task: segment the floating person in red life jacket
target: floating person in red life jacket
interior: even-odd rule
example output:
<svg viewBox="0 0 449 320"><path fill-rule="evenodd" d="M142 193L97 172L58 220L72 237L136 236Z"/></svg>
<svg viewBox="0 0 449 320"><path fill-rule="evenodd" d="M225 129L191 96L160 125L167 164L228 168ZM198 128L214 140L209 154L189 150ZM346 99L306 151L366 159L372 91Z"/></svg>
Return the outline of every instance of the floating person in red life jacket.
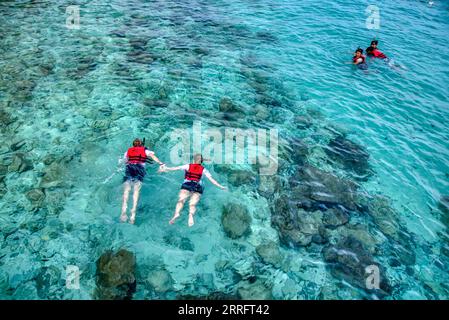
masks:
<svg viewBox="0 0 449 320"><path fill-rule="evenodd" d="M377 48L378 42L376 39L371 42L371 46L366 49L366 52L369 57L381 59L384 62L390 67L394 70L402 72L403 71L408 69L406 67L402 65L397 63L388 57Z"/></svg>
<svg viewBox="0 0 449 320"><path fill-rule="evenodd" d="M363 54L363 49L359 48L354 52L353 60L352 58L352 60L353 64L357 65L357 67L363 70L364 70L368 69L368 65L366 63L366 59L364 55Z"/></svg>
<svg viewBox="0 0 449 320"><path fill-rule="evenodd" d="M371 43L371 46L366 49L366 52L368 56L381 59L388 59L388 57L377 48L378 42L377 40L373 40Z"/></svg>
<svg viewBox="0 0 449 320"><path fill-rule="evenodd" d="M145 164L151 158L162 166L164 165L155 155L153 151L151 151L145 147L140 139L135 139L133 142L133 147L130 148L125 152L124 157L126 164L126 169L124 179L124 186L123 201L120 220L125 223L128 219L127 212L127 205L130 191L132 186L134 186L133 201L133 205L131 211L130 223L134 224L135 221L137 205L143 180L146 173L145 168Z"/></svg>
<svg viewBox="0 0 449 320"><path fill-rule="evenodd" d="M165 166L160 167L159 172L173 171L178 170L185 170L185 179L181 187L178 200L173 218L168 223L173 224L180 215L180 213L188 197L190 197L189 210L189 216L188 223L189 227L194 226L194 221L193 217L196 211L196 206L203 192L202 177L204 176L210 180L213 184L226 191L226 188L220 184L213 178L208 170L202 166L203 160L204 160L201 154L194 154L194 163L184 165L172 168Z"/></svg>

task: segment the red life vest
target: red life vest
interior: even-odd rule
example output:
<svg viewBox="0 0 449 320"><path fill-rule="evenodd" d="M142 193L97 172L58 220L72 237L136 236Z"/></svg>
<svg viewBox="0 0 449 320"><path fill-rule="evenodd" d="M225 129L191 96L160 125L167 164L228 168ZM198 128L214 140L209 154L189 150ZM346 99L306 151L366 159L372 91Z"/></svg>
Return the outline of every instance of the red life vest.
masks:
<svg viewBox="0 0 449 320"><path fill-rule="evenodd" d="M360 63L365 63L365 57L366 56L362 55L360 57L356 57L356 56L353 57L353 61L354 63L360 58L362 59L362 62Z"/></svg>
<svg viewBox="0 0 449 320"><path fill-rule="evenodd" d="M185 173L185 179L187 180L199 182L201 179L204 168L201 164L189 164L189 168Z"/></svg>
<svg viewBox="0 0 449 320"><path fill-rule="evenodd" d="M376 49L375 48L372 52L374 56L374 57L383 59L386 58L387 58L385 54L383 54L380 50Z"/></svg>
<svg viewBox="0 0 449 320"><path fill-rule="evenodd" d="M132 147L127 150L128 163L131 164L144 164L146 160L147 157L145 151L145 147Z"/></svg>

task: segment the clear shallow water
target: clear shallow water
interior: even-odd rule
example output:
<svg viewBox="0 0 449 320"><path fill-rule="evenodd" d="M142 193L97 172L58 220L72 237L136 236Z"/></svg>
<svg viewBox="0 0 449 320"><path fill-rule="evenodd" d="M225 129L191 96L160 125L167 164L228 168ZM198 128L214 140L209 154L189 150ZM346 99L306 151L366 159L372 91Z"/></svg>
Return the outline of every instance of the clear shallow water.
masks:
<svg viewBox="0 0 449 320"><path fill-rule="evenodd" d="M280 3L269 1L113 1L109 4L94 1L81 3L81 30L68 30L65 26L65 7L73 3L61 1L55 3L37 2L4 2L0 3L1 55L0 101L2 110L1 146L2 165L7 167L2 186L1 211L0 292L3 299L89 299L94 298L96 261L105 250L124 247L135 254L137 267L137 288L133 298L174 298L187 295L205 296L214 292L234 294L241 286L255 288L276 299L358 299L372 296L337 273L323 253L324 244L315 243L291 249L271 221L276 214L276 200L282 194L295 201L295 182L307 183L293 175L302 162L360 184L357 195L363 198L377 195L391 200L390 206L397 212L386 222L398 230L390 232L365 212L352 212L349 224L329 231L331 245L351 232L358 236L384 270L393 289L380 299L447 299L447 233L437 202L449 193L448 134L448 40L449 4L438 1L431 7L420 1L379 2L382 28L376 31L364 28L368 2L332 1L284 1ZM167 225L176 201L182 174L155 175L156 167L151 167L141 194L136 226L119 224L122 172L116 163L135 136L145 136L158 156L169 163L172 141L170 131L180 128L190 129L194 120L200 120L204 128L225 127L277 128L284 148L298 148L286 141L301 139L309 151L302 158L288 161L276 174L285 183L272 197L260 193L259 182L234 185L226 172L210 164L209 168L218 179L231 187L225 194L209 184L198 208L196 225L189 230L186 211L175 226ZM362 180L325 152L331 140L342 133L368 152L371 177ZM376 60L366 75L346 64L356 46L366 47L374 36L380 40L380 48L404 68L396 71ZM221 219L223 206L233 201L245 204L252 218L250 235L234 240L224 234ZM245 116L226 121L217 113L220 100L226 96L243 108ZM274 266L261 260L255 248L271 241L278 247L283 260ZM165 269L173 280L166 290L154 290L148 275L152 269ZM82 271L80 291L65 289L65 266L74 264ZM23 152L33 167L14 171L13 156ZM44 189L45 199L34 207L26 193L37 188ZM399 263L392 262L402 244L414 259L401 258ZM411 241L393 241L399 229ZM364 232L353 232L357 223L369 229Z"/></svg>

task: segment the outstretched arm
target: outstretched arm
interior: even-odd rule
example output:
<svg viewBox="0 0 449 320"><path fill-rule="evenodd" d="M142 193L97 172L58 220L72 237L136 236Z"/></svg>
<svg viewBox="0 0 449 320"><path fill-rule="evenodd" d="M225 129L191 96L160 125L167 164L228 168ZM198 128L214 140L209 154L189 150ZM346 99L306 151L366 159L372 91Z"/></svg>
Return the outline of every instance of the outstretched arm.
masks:
<svg viewBox="0 0 449 320"><path fill-rule="evenodd" d="M206 175L206 176L212 184L213 184L223 190L224 190L228 189L224 186L223 186L216 181L212 176L208 175Z"/></svg>
<svg viewBox="0 0 449 320"><path fill-rule="evenodd" d="M160 165L161 165L161 166L165 164L159 160L153 152L152 154L151 152L150 157Z"/></svg>
<svg viewBox="0 0 449 320"><path fill-rule="evenodd" d="M170 167L168 167L164 165L163 166L159 168L158 172L177 171L175 170L184 170L184 166Z"/></svg>

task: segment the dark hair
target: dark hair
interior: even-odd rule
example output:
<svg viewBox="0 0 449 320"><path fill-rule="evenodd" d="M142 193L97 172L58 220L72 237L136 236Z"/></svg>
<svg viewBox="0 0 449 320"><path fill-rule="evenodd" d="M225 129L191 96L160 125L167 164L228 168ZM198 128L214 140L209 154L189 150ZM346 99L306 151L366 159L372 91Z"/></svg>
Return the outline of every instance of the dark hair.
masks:
<svg viewBox="0 0 449 320"><path fill-rule="evenodd" d="M134 147L137 147L142 145L142 143L140 139L139 138L135 138L137 139L134 139L133 144Z"/></svg>
<svg viewBox="0 0 449 320"><path fill-rule="evenodd" d="M378 40L372 40L371 43L372 46L373 44L378 45Z"/></svg>
<svg viewBox="0 0 449 320"><path fill-rule="evenodd" d="M362 55L363 53L363 49L359 48L357 48L355 52L355 53L360 52Z"/></svg>
<svg viewBox="0 0 449 320"><path fill-rule="evenodd" d="M373 52L374 48L371 46L367 48L366 51L367 54L371 54Z"/></svg>

